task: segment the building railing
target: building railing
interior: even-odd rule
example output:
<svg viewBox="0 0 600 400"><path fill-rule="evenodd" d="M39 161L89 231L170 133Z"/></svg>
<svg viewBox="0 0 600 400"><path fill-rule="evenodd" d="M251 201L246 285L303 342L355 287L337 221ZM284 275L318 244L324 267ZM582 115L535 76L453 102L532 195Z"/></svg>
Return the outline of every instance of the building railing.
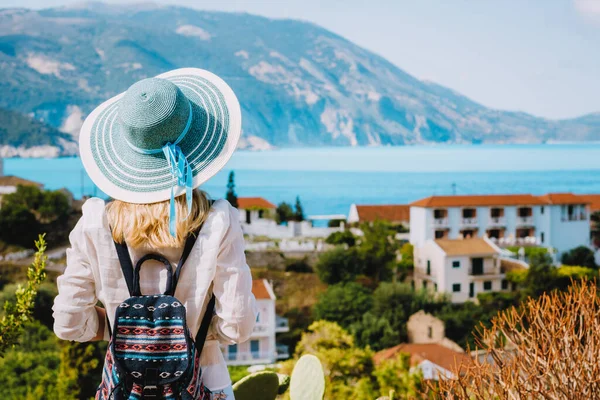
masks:
<svg viewBox="0 0 600 400"><path fill-rule="evenodd" d="M517 245L524 246L534 246L541 245L541 241L539 238L532 236L520 238L509 237L495 238L488 238L494 243L501 247L508 246L513 246Z"/></svg>
<svg viewBox="0 0 600 400"><path fill-rule="evenodd" d="M518 218L517 216L517 224L522 225L533 225L534 221L533 216L527 216L523 217L519 216Z"/></svg>
<svg viewBox="0 0 600 400"><path fill-rule="evenodd" d="M561 222L574 221L583 221L587 220L587 215L585 214L573 214L569 215L563 215L561 219L563 221Z"/></svg>
<svg viewBox="0 0 600 400"><path fill-rule="evenodd" d="M506 222L504 217L490 217L490 224L493 225L498 225L502 226L505 225Z"/></svg>
<svg viewBox="0 0 600 400"><path fill-rule="evenodd" d="M270 362L276 359L276 355L272 352L262 352L241 352L229 353L226 355L226 359L229 364L236 363L250 362L258 360L265 360Z"/></svg>
<svg viewBox="0 0 600 400"><path fill-rule="evenodd" d="M267 324L256 323L253 329L253 333L258 334L264 334L268 333L269 329L269 325Z"/></svg>
<svg viewBox="0 0 600 400"><path fill-rule="evenodd" d="M448 218L436 218L433 220L434 226L440 227L443 227L448 225Z"/></svg>
<svg viewBox="0 0 600 400"><path fill-rule="evenodd" d="M286 318L280 316L276 316L276 322L275 331L279 333L284 332L289 332L289 320Z"/></svg>
<svg viewBox="0 0 600 400"><path fill-rule="evenodd" d="M473 225L477 225L477 219L476 217L472 217L470 218L462 218L462 225L469 225L469 226Z"/></svg>
<svg viewBox="0 0 600 400"><path fill-rule="evenodd" d="M276 355L277 359L285 359L290 358L289 349L290 348L286 345L280 344L276 344Z"/></svg>

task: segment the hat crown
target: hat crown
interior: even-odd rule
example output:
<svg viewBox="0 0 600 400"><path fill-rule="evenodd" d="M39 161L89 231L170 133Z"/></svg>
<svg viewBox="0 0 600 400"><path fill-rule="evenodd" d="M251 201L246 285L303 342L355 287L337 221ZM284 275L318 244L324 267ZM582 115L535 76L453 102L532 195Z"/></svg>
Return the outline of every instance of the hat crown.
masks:
<svg viewBox="0 0 600 400"><path fill-rule="evenodd" d="M173 83L167 80L158 78L148 78L140 81L132 85L125 93L118 105L118 119L123 134L130 145L145 151L160 150L166 143L174 143L184 131L191 113L190 102L180 89Z"/></svg>

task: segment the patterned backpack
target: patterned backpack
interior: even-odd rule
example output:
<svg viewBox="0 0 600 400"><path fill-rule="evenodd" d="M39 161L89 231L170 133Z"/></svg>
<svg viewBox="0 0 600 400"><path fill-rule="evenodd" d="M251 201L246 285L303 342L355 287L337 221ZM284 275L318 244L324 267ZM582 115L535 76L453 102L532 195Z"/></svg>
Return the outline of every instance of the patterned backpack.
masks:
<svg viewBox="0 0 600 400"><path fill-rule="evenodd" d="M215 301L214 294L211 298L194 341L191 336L186 323L186 311L184 306L174 295L177 283L183 266L194 244L197 234L188 236L181 259L174 272L169 261L161 255L149 254L140 259L134 269L126 244L115 243L122 270L131 296L118 306L104 364L102 380L96 394L96 400L133 400L148 399L181 400L202 400L210 398L210 391L203 386L199 361L213 313ZM168 271L167 287L164 294L142 295L140 289L140 268L147 260L155 260L163 263Z"/></svg>

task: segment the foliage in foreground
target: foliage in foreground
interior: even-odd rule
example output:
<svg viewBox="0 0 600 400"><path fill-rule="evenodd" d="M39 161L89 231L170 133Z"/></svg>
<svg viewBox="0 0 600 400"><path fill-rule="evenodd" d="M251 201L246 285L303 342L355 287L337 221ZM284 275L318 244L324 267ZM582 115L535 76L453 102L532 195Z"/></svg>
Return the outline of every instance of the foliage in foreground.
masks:
<svg viewBox="0 0 600 400"><path fill-rule="evenodd" d="M33 310L38 289L46 277L46 270L45 270L47 258L45 254L46 246L44 235L40 235L38 239L35 243L37 250L35 254L33 264L28 268L27 275L28 282L24 287L20 286L17 289L15 295L15 302L6 301L4 304L4 314L0 320L0 357L4 354L9 347L16 343L23 329L24 324L31 321Z"/></svg>
<svg viewBox="0 0 600 400"><path fill-rule="evenodd" d="M440 380L437 388L432 386L442 398L483 400L492 399L567 399L578 400L600 398L600 382L597 378L600 373L600 336L597 331L600 324L600 300L596 283L583 280L569 287L567 291L544 294L536 299L530 298L518 309L513 307L499 314L492 321L491 327L482 329L478 334L478 346L484 350L484 355L455 380ZM479 360L488 360L492 362L483 362Z"/></svg>

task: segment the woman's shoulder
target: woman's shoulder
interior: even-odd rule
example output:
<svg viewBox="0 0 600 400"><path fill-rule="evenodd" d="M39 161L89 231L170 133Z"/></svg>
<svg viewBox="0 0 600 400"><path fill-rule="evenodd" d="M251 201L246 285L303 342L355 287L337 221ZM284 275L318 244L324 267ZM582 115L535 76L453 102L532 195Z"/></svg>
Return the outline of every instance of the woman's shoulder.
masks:
<svg viewBox="0 0 600 400"><path fill-rule="evenodd" d="M102 199L93 197L86 200L82 207L82 215L81 219L85 228L90 229L108 229L108 222L106 214L106 202Z"/></svg>

